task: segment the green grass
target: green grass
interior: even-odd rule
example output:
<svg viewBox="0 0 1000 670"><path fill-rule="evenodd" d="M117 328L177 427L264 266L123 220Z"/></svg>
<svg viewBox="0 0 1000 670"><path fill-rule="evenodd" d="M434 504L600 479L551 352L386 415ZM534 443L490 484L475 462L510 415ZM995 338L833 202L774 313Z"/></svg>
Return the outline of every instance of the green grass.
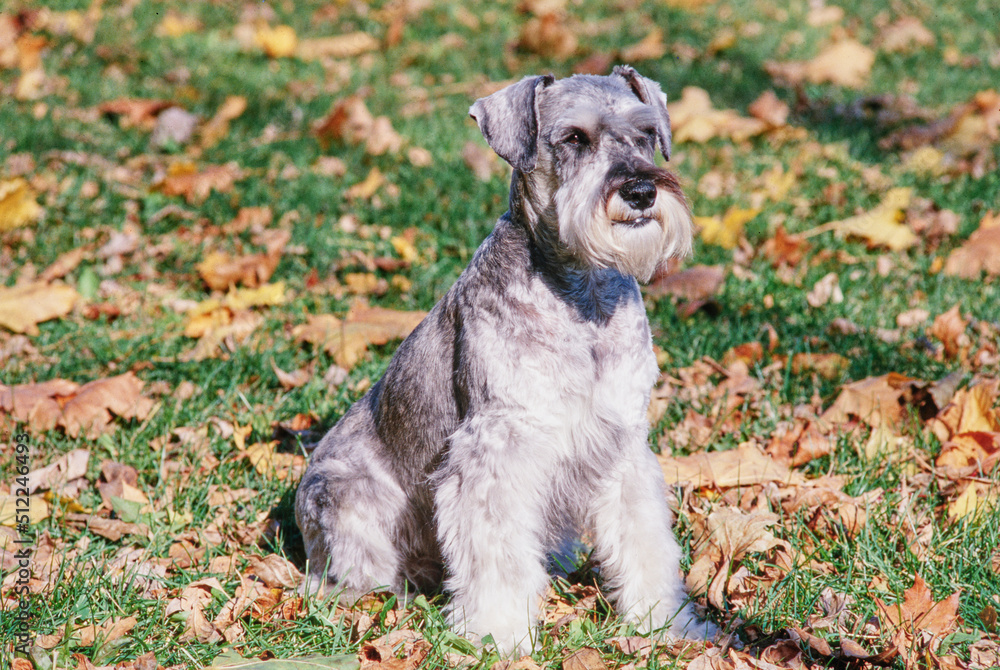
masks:
<svg viewBox="0 0 1000 670"><path fill-rule="evenodd" d="M293 518L294 486L259 475L211 420L253 427L247 443L271 440L275 425L303 412L316 416L315 435L332 425L386 367L395 345L378 346L335 391L320 380L333 358L295 341L290 331L312 313L345 314L353 296L309 287L312 275L324 286L364 267L344 260L353 251L376 257L396 255L377 230L417 230L418 262L398 272L412 283L407 292L393 288L370 303L398 309L430 309L451 285L507 204L506 178L478 181L461 158L466 141L486 146L466 112L480 81L500 81L542 71L569 76L580 57L561 62L507 48L528 18L512 3L435 3L406 20L399 45L329 66L242 50L232 34L241 11L274 12L272 24L287 23L303 38L363 30L382 38L392 6L311 2L266 4L158 2L104 6L92 42L45 31L44 69L59 80L52 95L28 102L12 97L19 70L0 70L0 179L18 154L29 154L45 214L35 227L0 233L0 287L44 269L62 253L83 246L86 260L64 280L82 289L104 265L94 252L134 213L142 229L143 247L107 278L124 288L124 298L105 284L93 302L130 306L118 319L87 320L80 311L43 324L31 341L38 353L0 359L0 382L10 385L63 378L84 382L132 370L158 393L159 409L145 422L124 422L96 441L60 432L32 433L36 468L79 446L91 450L88 478L95 483L105 458L135 466L141 488L160 513L149 520L150 535L113 542L50 517L32 529L66 557L48 595L34 599L39 634L118 616L136 616L136 628L120 641L91 647L57 646L59 665L78 651L98 665L127 661L151 650L162 665L207 666L225 645L177 642L184 623L163 616L165 605L221 555L282 553L302 567L302 546ZM588 0L570 5L583 54L614 52L662 26L669 49L665 57L635 64L676 100L689 84L709 90L715 106L741 112L769 87L794 108L789 122L807 131L807 140L677 144L673 164L698 215L722 214L729 206L746 207L761 175L777 164L797 174L788 197L766 204L744 233L751 248L759 249L780 223L796 233L877 205L884 193L871 172L959 214L959 230L935 251L886 252L828 234L813 238L798 282L789 283L760 255L747 262L750 279L733 274L734 252L697 241L694 262L727 265L726 281L711 307L682 318L672 299L647 300L656 344L668 354L667 373L751 340L767 341L768 325L780 339L753 374L779 356L805 352L842 353L850 364L836 380L784 372L734 430L718 434L710 449L727 449L751 438L764 442L791 407L819 396L828 407L842 383L892 371L931 381L962 366L939 356L921 328L906 331L892 344L871 335L876 328L895 328L895 315L917 306L937 316L956 304L983 329L973 342L996 345L1000 319L1000 286L994 277L972 282L929 272L934 261L967 239L985 212L1000 207L996 147L984 176L931 177L907 170L900 155L877 146L889 129L845 115L843 108L859 96L905 90L937 118L999 80L989 58L999 50L995 10L988 0L908 2L889 10L873 2L843 2L846 32L866 45L904 8L933 30L937 44L906 54L879 54L863 91L808 83L799 91L777 87L763 68L768 60L810 59L832 31L805 23L808 3L787 3L776 12L766 3L723 0L692 11L661 2L622 2L620 7ZM842 437L835 452L802 468L806 475L841 474L851 495L882 489L862 532L816 533L801 514L784 514L775 534L827 571L803 562L760 591L751 605L710 614L751 641L768 639L820 612L817 603L825 587L850 596L858 627L876 613L875 598L901 594L920 573L939 599L961 589L962 634L950 652L966 658L969 641L998 635L981 613L1000 606L1000 576L989 566L1000 540L1000 514L992 510L967 523L951 522L943 510L955 492L890 457L867 460L856 449L863 436ZM295 253L284 253L272 279L287 282L289 303L259 310L265 324L225 358L186 363L178 358L195 344L183 335L185 318L164 305L161 294L198 301L210 297L195 268L209 250L255 251L250 232L232 236L204 229L229 222L241 207L266 206L289 219ZM402 608L388 595L366 604L372 627L362 636L327 605L311 602L297 619L244 620L245 638L234 646L243 656L357 653L361 645L395 629L419 629L430 644L429 666L473 649L445 629L441 612L446 599L439 594ZM187 147L151 148L147 129L128 128L88 110L116 97L169 99L207 120L229 95L244 95L249 105L220 142L196 156ZM106 568L124 548L137 545L163 561L180 532L205 530L219 511L206 503L210 484L254 488L255 498L229 507L231 528L247 528L267 514L256 543L208 546L203 560L188 568L172 568L148 590L122 586L131 576ZM402 154L377 156L336 141L325 148L310 130L338 98L361 91L372 114L389 116L396 131L434 156L430 167L414 167ZM535 661L554 667L574 649L593 645L614 665L634 660L614 650L606 638L631 632L602 600L558 633L546 629ZM154 190L153 178L178 159L205 165L236 161L246 174L233 188L192 205ZM902 503L934 526L933 557L921 560L908 549L898 510ZM379 202L348 201L343 192L377 167L401 193L379 192ZM829 271L839 273L844 302L809 308L804 294ZM151 448L178 428L209 425L204 450ZM197 18L203 27L179 38L159 37L154 31L169 9ZM710 200L695 188L710 169L736 176L732 192ZM287 371L315 364L313 380L285 392L271 369L271 361ZM325 155L338 156L348 168L345 177L319 176L310 167ZM671 404L650 442L682 421L691 403ZM708 55L704 46L729 27L741 34L730 48ZM417 86L426 89L433 111L403 116ZM918 451L932 460L940 445L913 424ZM834 317L852 320L863 332L843 336L827 329ZM13 446L0 431L0 468L13 472ZM754 575L764 574L772 557L751 554L743 563ZM693 534L689 510L683 510L677 530L686 550ZM578 585L560 581L556 592L571 606L579 596ZM948 66L944 51L952 47L979 62ZM350 213L367 234L347 233L335 224ZM89 509L101 506L99 492L89 486L78 502ZM683 659L651 656L648 667L684 667ZM47 2L52 11L86 10L89 2ZM121 184L109 171L119 165L134 173L135 184ZM834 181L847 184L842 203L823 194ZM0 13L15 14L33 3L0 1ZM198 390L188 401L172 397L184 380ZM304 440L284 435L281 449L300 453ZM875 263L888 254L895 270L881 278ZM462 23L463 6L480 18L479 30ZM227 600L218 594L205 611L212 619ZM756 37L739 32L754 20L765 27ZM80 193L91 180L100 190L92 199ZM8 639L14 622L3 618L0 638ZM231 596L240 580L219 576ZM150 219L170 205L184 212ZM717 501L695 492L705 510ZM485 652L478 664L487 668L496 658ZM220 464L204 468L206 452ZM412 86L390 84L403 74Z"/></svg>

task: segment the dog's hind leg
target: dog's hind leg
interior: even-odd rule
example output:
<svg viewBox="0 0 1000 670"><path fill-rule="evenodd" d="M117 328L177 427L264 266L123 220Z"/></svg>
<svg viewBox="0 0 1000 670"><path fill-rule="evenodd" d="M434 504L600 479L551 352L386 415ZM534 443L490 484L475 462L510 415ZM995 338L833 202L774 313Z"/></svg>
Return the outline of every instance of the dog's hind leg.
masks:
<svg viewBox="0 0 1000 670"><path fill-rule="evenodd" d="M309 564L305 590L342 592L344 600L353 600L372 590L383 589L401 592L405 586L402 574L402 563L407 548L400 545L400 523L408 508L407 497L390 470L371 454L378 452L370 446L347 445L341 448L332 443L320 446L301 482L296 499L296 520L302 532ZM350 435L352 439L373 439L366 436Z"/></svg>

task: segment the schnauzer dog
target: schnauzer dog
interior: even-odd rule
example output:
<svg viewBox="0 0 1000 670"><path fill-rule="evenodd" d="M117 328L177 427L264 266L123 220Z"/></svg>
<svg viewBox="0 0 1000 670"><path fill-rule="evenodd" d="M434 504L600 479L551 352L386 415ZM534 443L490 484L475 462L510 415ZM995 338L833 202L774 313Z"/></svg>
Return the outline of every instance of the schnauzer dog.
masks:
<svg viewBox="0 0 1000 670"><path fill-rule="evenodd" d="M647 404L658 371L638 280L646 282L667 259L690 252L692 221L676 177L654 163L656 147L669 161L670 131L666 100L658 84L621 65L610 76L528 77L472 104L470 112L490 146L513 167L509 207L454 285L398 349L383 376L319 442L297 492L296 516L308 554L309 588L331 587L353 598L378 587L397 591L443 584L450 597L449 616L454 629L479 641L488 634L503 654L530 650L548 581L547 555L567 537L588 530L604 587L619 612L644 630L704 639L716 633L713 624L696 619L685 594L661 469L648 446Z"/></svg>

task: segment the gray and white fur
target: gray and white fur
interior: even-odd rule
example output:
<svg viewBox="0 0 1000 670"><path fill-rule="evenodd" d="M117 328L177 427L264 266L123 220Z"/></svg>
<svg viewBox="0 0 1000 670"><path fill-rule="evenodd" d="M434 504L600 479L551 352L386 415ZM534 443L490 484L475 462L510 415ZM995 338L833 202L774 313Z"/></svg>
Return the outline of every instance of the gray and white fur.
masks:
<svg viewBox="0 0 1000 670"><path fill-rule="evenodd" d="M379 587L399 592L443 584L450 597L449 618L456 631L478 641L490 634L502 654L530 651L548 580L547 553L581 530L589 531L606 593L621 614L644 630L703 639L715 635L715 626L697 619L685 594L661 470L648 445L647 404L658 371L637 278L646 282L666 259L691 251L690 213L675 176L655 164L656 147L669 159L670 131L665 96L656 83L621 65L610 76L530 77L475 102L469 110L490 146L513 167L509 207L451 289L397 350L384 375L325 436L313 454L296 496L296 517L306 545L310 590L335 589L352 598Z"/></svg>

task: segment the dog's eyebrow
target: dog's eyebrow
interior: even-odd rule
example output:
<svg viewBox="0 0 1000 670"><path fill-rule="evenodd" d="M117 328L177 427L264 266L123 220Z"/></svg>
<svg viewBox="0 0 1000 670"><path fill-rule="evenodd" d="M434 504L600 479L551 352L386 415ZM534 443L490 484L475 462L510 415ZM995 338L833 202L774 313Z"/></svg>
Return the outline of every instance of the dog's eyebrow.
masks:
<svg viewBox="0 0 1000 670"><path fill-rule="evenodd" d="M646 105L631 107L624 114L625 119L635 127L643 129L655 129L657 124L657 116L653 109Z"/></svg>

